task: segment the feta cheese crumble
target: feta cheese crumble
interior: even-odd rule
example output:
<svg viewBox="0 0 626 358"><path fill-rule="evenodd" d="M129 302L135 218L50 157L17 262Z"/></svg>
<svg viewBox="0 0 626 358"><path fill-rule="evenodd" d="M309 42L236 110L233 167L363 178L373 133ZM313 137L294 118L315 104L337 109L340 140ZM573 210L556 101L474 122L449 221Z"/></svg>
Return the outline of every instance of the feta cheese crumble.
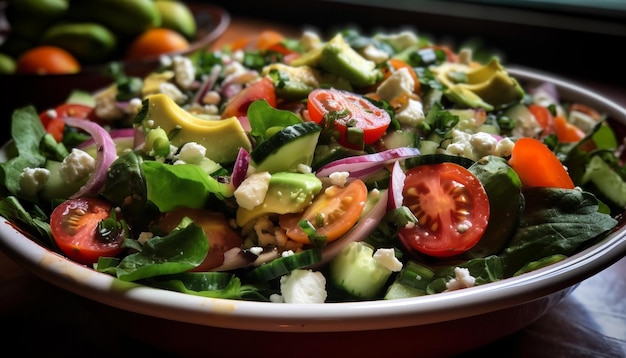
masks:
<svg viewBox="0 0 626 358"><path fill-rule="evenodd" d="M456 267L454 270L455 277L450 280L446 283L447 291L452 291L465 288L473 287L475 284L475 277L471 276L467 268Z"/></svg>
<svg viewBox="0 0 626 358"><path fill-rule="evenodd" d="M183 145L180 149L180 151L177 158L185 163L194 164L198 164L202 162L205 157L207 149L202 145L195 142L188 142Z"/></svg>
<svg viewBox="0 0 626 358"><path fill-rule="evenodd" d="M270 172L261 172L249 175L237 188L234 193L234 195L238 205L246 209L251 210L255 207L261 204L264 200L268 190L271 177Z"/></svg>
<svg viewBox="0 0 626 358"><path fill-rule="evenodd" d="M380 248L375 251L373 257L376 261L376 262L384 266L388 269L393 272L399 272L403 266L402 262L397 259L393 248Z"/></svg>
<svg viewBox="0 0 626 358"><path fill-rule="evenodd" d="M324 303L327 297L326 284L326 280L321 272L309 270L298 269L293 271L288 275L282 276L280 280L280 285L281 293L284 303Z"/></svg>
<svg viewBox="0 0 626 358"><path fill-rule="evenodd" d="M382 82L377 89L376 92L382 99L390 101L398 97L412 93L414 88L415 82L407 68L401 68L391 74L389 78Z"/></svg>
<svg viewBox="0 0 626 358"><path fill-rule="evenodd" d="M50 175L50 170L43 168L30 168L26 167L20 175L20 179L19 181L20 187L23 193L30 196L35 194L41 190L45 186L49 179Z"/></svg>
<svg viewBox="0 0 626 358"><path fill-rule="evenodd" d="M95 169L95 159L86 152L76 148L73 148L69 155L64 158L61 165L60 172L61 178L67 183L72 183L84 179L92 174Z"/></svg>

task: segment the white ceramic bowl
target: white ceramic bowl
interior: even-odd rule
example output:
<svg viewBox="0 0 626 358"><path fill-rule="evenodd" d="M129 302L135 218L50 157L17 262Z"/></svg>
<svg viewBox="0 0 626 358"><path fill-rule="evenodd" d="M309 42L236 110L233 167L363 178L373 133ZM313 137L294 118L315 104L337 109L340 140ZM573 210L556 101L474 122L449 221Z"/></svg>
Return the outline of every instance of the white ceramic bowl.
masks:
<svg viewBox="0 0 626 358"><path fill-rule="evenodd" d="M86 298L90 306L121 329L143 341L179 355L213 354L222 357L252 354L256 356L280 356L282 352L296 352L298 357L314 357L330 352L361 357L402 354L412 356L446 356L463 352L485 345L527 326L565 297L583 280L599 272L624 257L626 250L626 230L621 222L617 230L587 249L561 262L514 278L462 290L415 298L386 301L316 304L278 304L206 298L147 287L122 281L75 263L38 245L24 236L6 220L0 218L0 249L46 281ZM524 83L554 82L563 98L588 104L608 114L613 121L626 127L626 110L598 95L570 82L525 69L510 69L511 73ZM242 344L222 344L226 341Z"/></svg>

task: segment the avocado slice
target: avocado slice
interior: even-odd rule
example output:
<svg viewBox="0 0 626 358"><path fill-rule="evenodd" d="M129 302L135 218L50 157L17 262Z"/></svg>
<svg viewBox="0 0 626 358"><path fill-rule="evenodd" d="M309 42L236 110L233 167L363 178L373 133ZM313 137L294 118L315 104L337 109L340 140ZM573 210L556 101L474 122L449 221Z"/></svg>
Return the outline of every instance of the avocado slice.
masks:
<svg viewBox="0 0 626 358"><path fill-rule="evenodd" d="M280 63L276 63L266 66L263 70L263 76L270 76L274 83L276 92L279 97L289 100L298 100L306 98L311 91L320 87L331 87L351 91L352 87L348 81L338 76L328 73L323 73L319 70L308 65L304 65L296 67Z"/></svg>
<svg viewBox="0 0 626 358"><path fill-rule="evenodd" d="M365 58L356 51L346 42L341 34L337 34L332 39L322 46L313 49L291 62L291 65L296 67L303 66L311 66L347 79L353 85L359 87L372 85L381 80L383 76L382 72L376 67L376 63Z"/></svg>
<svg viewBox="0 0 626 358"><path fill-rule="evenodd" d="M144 106L137 119L147 132L153 128L161 128L167 133L172 145L179 147L188 142L195 142L204 146L207 150L206 157L220 164L235 162L240 148L251 150L251 143L244 129L238 119L234 117L218 120L208 120L197 117L188 112L174 102L169 96L160 93L145 97Z"/></svg>
<svg viewBox="0 0 626 358"><path fill-rule="evenodd" d="M497 58L493 58L488 64L482 66L474 67L463 64L455 63L447 63L432 69L436 74L438 80L444 84L447 88L443 94L453 102L470 107L477 108L483 108L489 111L502 108L512 103L519 102L524 96L524 91L516 79L510 76L506 71ZM458 82L454 79L461 77L466 79L462 82Z"/></svg>
<svg viewBox="0 0 626 358"><path fill-rule="evenodd" d="M236 219L238 225L242 226L254 219L263 215L272 214L278 214L295 213L300 212L310 205L315 196L319 193L322 187L322 181L311 173L279 172L271 175L267 192L262 203L251 209L246 209L240 206L237 210Z"/></svg>

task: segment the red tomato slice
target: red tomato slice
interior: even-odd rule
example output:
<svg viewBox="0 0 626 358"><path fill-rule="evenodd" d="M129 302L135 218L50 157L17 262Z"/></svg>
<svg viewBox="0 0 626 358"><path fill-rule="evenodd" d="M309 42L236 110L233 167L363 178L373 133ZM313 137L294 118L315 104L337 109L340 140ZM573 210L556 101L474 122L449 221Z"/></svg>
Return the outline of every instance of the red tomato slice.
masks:
<svg viewBox="0 0 626 358"><path fill-rule="evenodd" d="M59 142L63 139L64 123L62 119L65 117L72 117L82 119L89 119L97 122L98 118L95 114L94 108L86 105L70 103L65 103L54 108L54 112L46 111L40 113L40 119L47 132L53 135L55 139ZM51 115L53 113L56 115Z"/></svg>
<svg viewBox="0 0 626 358"><path fill-rule="evenodd" d="M112 207L111 203L98 198L85 197L67 200L55 208L50 217L51 232L57 245L62 252L71 259L79 263L87 265L97 262L99 257L113 257L121 252L124 235L122 230L114 237L105 239L100 236L97 229L99 222L109 217Z"/></svg>
<svg viewBox="0 0 626 358"><path fill-rule="evenodd" d="M399 237L406 247L426 255L437 257L448 257L460 254L470 249L480 240L487 226L490 213L490 209L488 197L484 188L476 176L460 165L452 163L441 163L413 167L407 171L403 191L403 205L407 206L415 215L419 222L416 226L402 228L399 233Z"/></svg>
<svg viewBox="0 0 626 358"><path fill-rule="evenodd" d="M282 215L279 219L279 225L286 230L286 235L292 240L306 244L310 243L308 236L298 225L300 220L307 220L314 226L318 235L322 236L326 236L327 242L331 242L339 238L347 232L355 225L364 209L367 199L368 190L363 181L357 179L342 187L336 186L332 186L316 197L311 205L301 214L290 214Z"/></svg>
<svg viewBox="0 0 626 358"><path fill-rule="evenodd" d="M277 103L275 91L273 83L271 79L267 77L265 77L260 80L250 84L229 100L222 114L222 118L227 118L235 116L240 117L247 115L247 111L251 103L257 100L263 99L267 101L270 106L275 107Z"/></svg>
<svg viewBox="0 0 626 358"><path fill-rule="evenodd" d="M320 123L330 114L333 114L334 126L340 133L339 143L345 146L359 148L360 144L350 143L346 137L346 133L349 127L355 127L363 130L363 142L366 144L371 144L378 140L385 132L391 121L389 114L384 110L376 106L364 97L347 91L332 89L316 89L311 92L308 97L307 107L311 120Z"/></svg>
<svg viewBox="0 0 626 358"><path fill-rule="evenodd" d="M203 209L179 208L165 214L158 222L159 227L169 233L178 226L181 220L185 217L191 218L195 224L203 228L208 240L210 246L208 254L202 263L190 271L208 271L217 267L223 264L225 259L224 253L233 248L239 247L243 244L243 240L239 234L232 229L224 215L220 213Z"/></svg>
<svg viewBox="0 0 626 358"><path fill-rule="evenodd" d="M541 137L544 137L554 133L554 121L553 117L548 108L537 104L532 104L527 107L535 119L542 129Z"/></svg>
<svg viewBox="0 0 626 358"><path fill-rule="evenodd" d="M555 116L554 119L555 132L559 142L566 143L572 143L581 141L585 137L586 133L581 129L575 125L569 122L565 117L561 116Z"/></svg>

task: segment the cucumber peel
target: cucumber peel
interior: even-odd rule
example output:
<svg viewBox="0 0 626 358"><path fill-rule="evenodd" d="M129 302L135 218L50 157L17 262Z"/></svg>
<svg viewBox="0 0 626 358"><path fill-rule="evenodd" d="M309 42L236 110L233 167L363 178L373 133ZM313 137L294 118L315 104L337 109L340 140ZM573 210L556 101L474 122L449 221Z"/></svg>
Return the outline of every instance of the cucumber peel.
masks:
<svg viewBox="0 0 626 358"><path fill-rule="evenodd" d="M322 127L314 122L301 122L283 128L253 149L250 154L253 164L257 172L266 171L271 173L297 171L300 165L311 166L313 159L313 154L315 150Z"/></svg>

